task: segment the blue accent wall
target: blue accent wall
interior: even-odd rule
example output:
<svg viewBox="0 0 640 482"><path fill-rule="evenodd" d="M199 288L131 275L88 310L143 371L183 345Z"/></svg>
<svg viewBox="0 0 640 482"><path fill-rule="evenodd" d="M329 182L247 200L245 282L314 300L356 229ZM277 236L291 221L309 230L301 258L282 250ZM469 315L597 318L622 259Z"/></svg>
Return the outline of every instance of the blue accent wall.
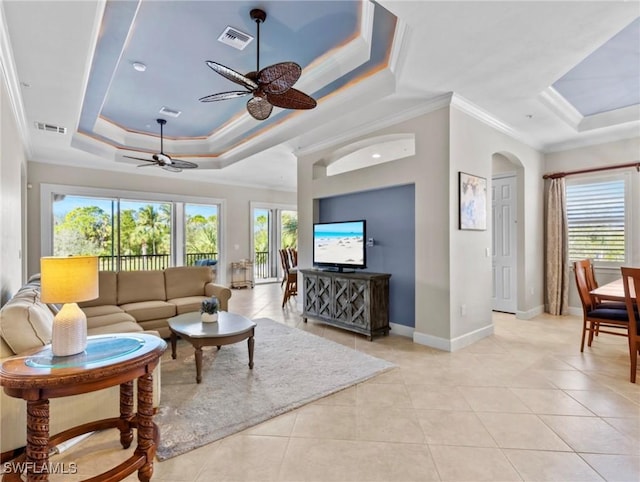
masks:
<svg viewBox="0 0 640 482"><path fill-rule="evenodd" d="M374 247L367 247L367 272L390 273L390 322L411 327L415 327L415 185L404 185L319 199L319 222L330 222L367 219L367 238L374 238Z"/></svg>

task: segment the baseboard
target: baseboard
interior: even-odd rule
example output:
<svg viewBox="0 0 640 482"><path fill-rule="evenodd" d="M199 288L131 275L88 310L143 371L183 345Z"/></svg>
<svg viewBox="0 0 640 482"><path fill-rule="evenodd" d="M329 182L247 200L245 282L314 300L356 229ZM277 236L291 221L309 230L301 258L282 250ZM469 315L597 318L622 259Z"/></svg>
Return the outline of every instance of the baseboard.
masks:
<svg viewBox="0 0 640 482"><path fill-rule="evenodd" d="M580 307L568 307L568 314L571 315L582 317L583 315L583 309Z"/></svg>
<svg viewBox="0 0 640 482"><path fill-rule="evenodd" d="M543 313L544 313L544 305L540 305L528 311L517 311L516 314L516 318L521 319L528 320L533 318Z"/></svg>
<svg viewBox="0 0 640 482"><path fill-rule="evenodd" d="M451 340L451 351L456 351L467 346L472 344L494 333L494 327L492 322L484 327L478 329Z"/></svg>
<svg viewBox="0 0 640 482"><path fill-rule="evenodd" d="M456 351L472 344L494 333L493 323L486 326L460 336L449 340L444 338L434 336L416 332L414 330L413 339L414 342L420 344L445 351L451 352Z"/></svg>
<svg viewBox="0 0 640 482"><path fill-rule="evenodd" d="M391 332L395 335L404 336L404 337L413 338L413 336L415 329L414 327L393 323L390 323Z"/></svg>
<svg viewBox="0 0 640 482"><path fill-rule="evenodd" d="M414 331L413 336L413 342L419 344L445 351L450 351L450 341L446 339L426 334L421 333Z"/></svg>

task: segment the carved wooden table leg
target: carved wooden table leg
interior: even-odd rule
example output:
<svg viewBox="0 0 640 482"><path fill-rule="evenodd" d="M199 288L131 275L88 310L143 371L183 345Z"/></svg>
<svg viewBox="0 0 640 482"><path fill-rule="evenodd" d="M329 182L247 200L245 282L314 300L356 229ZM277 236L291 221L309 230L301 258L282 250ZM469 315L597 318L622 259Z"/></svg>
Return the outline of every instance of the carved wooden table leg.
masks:
<svg viewBox="0 0 640 482"><path fill-rule="evenodd" d="M144 464L138 471L138 477L140 481L147 482L150 480L153 474L153 460L156 450L156 440L157 436L155 424L153 422L153 379L152 374L148 373L138 378L138 394L137 429L138 439L135 454L144 456L146 460Z"/></svg>
<svg viewBox="0 0 640 482"><path fill-rule="evenodd" d="M120 433L120 441L123 448L125 449L129 448L133 439L133 430L131 425L131 421L133 417L133 408L134 404L133 393L133 381L129 381L120 385L120 423L119 427Z"/></svg>
<svg viewBox="0 0 640 482"><path fill-rule="evenodd" d="M250 336L248 339L248 343L249 361L249 368L252 369L254 365L253 361L254 345L255 343L254 336Z"/></svg>
<svg viewBox="0 0 640 482"><path fill-rule="evenodd" d="M26 456L27 478L27 482L44 481L48 481L48 464L49 442L49 400L27 400L27 439Z"/></svg>
<svg viewBox="0 0 640 482"><path fill-rule="evenodd" d="M202 377L201 375L202 371L202 346L195 346L195 351L196 373L196 379L197 383L201 383Z"/></svg>

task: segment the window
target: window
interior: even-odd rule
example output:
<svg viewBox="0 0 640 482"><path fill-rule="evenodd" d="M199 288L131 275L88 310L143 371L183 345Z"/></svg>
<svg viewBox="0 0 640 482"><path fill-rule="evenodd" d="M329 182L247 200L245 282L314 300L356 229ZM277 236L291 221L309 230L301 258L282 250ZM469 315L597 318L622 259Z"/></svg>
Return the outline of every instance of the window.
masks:
<svg viewBox="0 0 640 482"><path fill-rule="evenodd" d="M626 260L626 222L625 197L626 183L624 177L572 180L567 180L566 189L566 196L568 227L568 243L569 257L570 261L587 258L592 259L597 262L623 264Z"/></svg>
<svg viewBox="0 0 640 482"><path fill-rule="evenodd" d="M214 266L220 259L220 241L222 200L172 195L173 200L166 200L167 195L67 186L49 185L43 184L41 189L42 235L41 251L43 256L93 255L98 256L101 270L155 270L174 266L206 263ZM224 273L220 273L219 281L223 283Z"/></svg>

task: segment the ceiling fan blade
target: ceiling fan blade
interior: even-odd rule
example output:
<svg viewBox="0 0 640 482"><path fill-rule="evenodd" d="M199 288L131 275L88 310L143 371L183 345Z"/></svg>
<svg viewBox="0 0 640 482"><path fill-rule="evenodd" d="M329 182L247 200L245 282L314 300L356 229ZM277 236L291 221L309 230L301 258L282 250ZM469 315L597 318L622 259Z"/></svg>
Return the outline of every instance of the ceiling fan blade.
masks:
<svg viewBox="0 0 640 482"><path fill-rule="evenodd" d="M256 89L258 85L255 81L225 66L212 61L206 61L206 64L213 70L224 77L231 81L243 86L251 91Z"/></svg>
<svg viewBox="0 0 640 482"><path fill-rule="evenodd" d="M165 167L173 167L183 169L190 169L197 168L198 164L189 161L178 159L172 159L170 165L164 166Z"/></svg>
<svg viewBox="0 0 640 482"><path fill-rule="evenodd" d="M272 104L268 102L265 98L259 97L252 97L247 103L247 109L251 116L258 120L263 120L267 119L270 115L273 108Z"/></svg>
<svg viewBox="0 0 640 482"><path fill-rule="evenodd" d="M228 92L224 92L216 94L205 96L200 98L199 101L204 102L211 102L223 100L231 99L244 96L250 94L250 91L230 91Z"/></svg>
<svg viewBox="0 0 640 482"><path fill-rule="evenodd" d="M268 93L275 94L282 94L291 88L300 77L302 70L300 66L293 62L282 62L267 67L261 70L258 75L258 82L263 90Z"/></svg>
<svg viewBox="0 0 640 482"><path fill-rule="evenodd" d="M283 108L292 109L311 109L316 107L317 103L313 98L302 92L293 88L291 88L282 94L273 94L267 93L266 95L268 100L272 105Z"/></svg>
<svg viewBox="0 0 640 482"><path fill-rule="evenodd" d="M157 163L153 161L148 161L152 163L151 164L147 164L137 165L137 167L150 167L159 165Z"/></svg>
<svg viewBox="0 0 640 482"><path fill-rule="evenodd" d="M175 167L171 165L166 165L161 168L170 172L182 172L182 169L180 168Z"/></svg>
<svg viewBox="0 0 640 482"><path fill-rule="evenodd" d="M148 159L136 157L124 155L122 156L124 157L137 160L154 163L156 161L149 159Z"/></svg>

